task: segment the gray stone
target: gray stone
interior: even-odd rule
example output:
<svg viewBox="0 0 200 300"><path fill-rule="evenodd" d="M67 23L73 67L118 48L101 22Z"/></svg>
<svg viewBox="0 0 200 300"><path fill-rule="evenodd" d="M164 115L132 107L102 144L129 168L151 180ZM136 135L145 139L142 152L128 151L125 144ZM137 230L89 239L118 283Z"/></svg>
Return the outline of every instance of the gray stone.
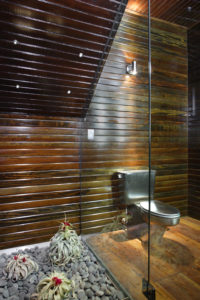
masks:
<svg viewBox="0 0 200 300"><path fill-rule="evenodd" d="M108 286L108 289L112 292L116 292L116 290L114 286Z"/></svg>
<svg viewBox="0 0 200 300"><path fill-rule="evenodd" d="M38 281L39 281L43 278L47 276L42 272L39 272L38 275Z"/></svg>
<svg viewBox="0 0 200 300"><path fill-rule="evenodd" d="M104 292L106 294L104 295L110 296L112 293L111 292L107 287Z"/></svg>
<svg viewBox="0 0 200 300"><path fill-rule="evenodd" d="M89 273L95 273L96 271L96 267L95 269L93 265L90 265L88 268Z"/></svg>
<svg viewBox="0 0 200 300"><path fill-rule="evenodd" d="M0 295L0 300L4 300L3 296Z"/></svg>
<svg viewBox="0 0 200 300"><path fill-rule="evenodd" d="M18 288L18 283L13 283L13 288L14 286L17 290Z"/></svg>
<svg viewBox="0 0 200 300"><path fill-rule="evenodd" d="M29 282L25 281L23 287L28 289L32 286L31 285Z"/></svg>
<svg viewBox="0 0 200 300"><path fill-rule="evenodd" d="M6 263L6 259L3 257L1 257L0 260L0 265L1 267L5 265Z"/></svg>
<svg viewBox="0 0 200 300"><path fill-rule="evenodd" d="M13 283L10 279L7 283L7 287L12 287L13 285Z"/></svg>
<svg viewBox="0 0 200 300"><path fill-rule="evenodd" d="M0 287L3 287L7 285L7 281L3 279L0 279Z"/></svg>
<svg viewBox="0 0 200 300"><path fill-rule="evenodd" d="M4 298L8 298L9 297L9 293L7 288L5 288L3 292L3 294Z"/></svg>
<svg viewBox="0 0 200 300"><path fill-rule="evenodd" d="M10 297L9 300L20 300L20 298L16 295L14 295Z"/></svg>
<svg viewBox="0 0 200 300"><path fill-rule="evenodd" d="M104 284L105 282L105 277L102 275L99 279L99 284Z"/></svg>
<svg viewBox="0 0 200 300"><path fill-rule="evenodd" d="M99 289L100 288L96 285L92 285L92 290L96 293Z"/></svg>
<svg viewBox="0 0 200 300"><path fill-rule="evenodd" d="M17 282L19 287L22 287L23 285L23 281L19 281Z"/></svg>
<svg viewBox="0 0 200 300"><path fill-rule="evenodd" d="M103 296L104 294L104 292L100 290L97 290L96 293L97 296Z"/></svg>
<svg viewBox="0 0 200 300"><path fill-rule="evenodd" d="M9 295L10 297L17 294L18 293L18 289L15 287L13 286L8 288Z"/></svg>
<svg viewBox="0 0 200 300"><path fill-rule="evenodd" d="M66 272L68 278L74 280L76 287L74 293L74 297L71 292L70 299L72 300L76 299L83 300L100 300L98 299L107 300L121 300L123 295L120 291L116 290L112 283L105 270L97 261L94 255L93 255L83 243L83 249L81 257L75 261L69 263L64 266L57 266L56 269L59 272ZM7 274L3 275L4 267L0 272L0 296L5 300L30 300L30 295L36 291L36 286L39 281L52 271L52 266L48 256L48 247L42 249L38 248L30 249L26 249L23 253L32 255L39 264L39 269L38 273L33 273L25 280L16 281L14 284L12 280L7 280ZM8 259L13 257L13 253L8 257L1 255L0 258L0 262L5 263Z"/></svg>
<svg viewBox="0 0 200 300"><path fill-rule="evenodd" d="M85 294L84 290L79 290L78 293L78 298L81 300L86 300L87 298Z"/></svg>
<svg viewBox="0 0 200 300"><path fill-rule="evenodd" d="M101 283L101 288L100 289L104 291L107 289L107 285L103 283L102 285Z"/></svg>
<svg viewBox="0 0 200 300"><path fill-rule="evenodd" d="M85 282L85 287L86 289L90 289L91 287L91 283L89 282Z"/></svg>
<svg viewBox="0 0 200 300"><path fill-rule="evenodd" d="M43 269L44 273L46 273L50 271L50 267L46 265L43 265Z"/></svg>
<svg viewBox="0 0 200 300"><path fill-rule="evenodd" d="M35 283L37 283L38 279L37 281L37 276L35 275L30 275L28 279L28 282L32 284Z"/></svg>
<svg viewBox="0 0 200 300"><path fill-rule="evenodd" d="M122 300L124 298L124 294L119 290L118 291L117 289L116 294L118 298L118 299Z"/></svg>
<svg viewBox="0 0 200 300"><path fill-rule="evenodd" d="M24 300L24 299L26 295L24 292L20 292L22 293L19 293L19 296L20 300Z"/></svg>
<svg viewBox="0 0 200 300"><path fill-rule="evenodd" d="M80 288L83 289L85 288L85 282L81 280L80 283Z"/></svg>
<svg viewBox="0 0 200 300"><path fill-rule="evenodd" d="M36 290L35 286L31 286L29 290L29 293L32 294L36 292Z"/></svg>
<svg viewBox="0 0 200 300"><path fill-rule="evenodd" d="M91 289L87 289L86 292L87 297L92 298L92 297L94 294L94 293Z"/></svg>
<svg viewBox="0 0 200 300"><path fill-rule="evenodd" d="M95 279L94 275L92 274L90 274L88 278L91 283L94 283Z"/></svg>

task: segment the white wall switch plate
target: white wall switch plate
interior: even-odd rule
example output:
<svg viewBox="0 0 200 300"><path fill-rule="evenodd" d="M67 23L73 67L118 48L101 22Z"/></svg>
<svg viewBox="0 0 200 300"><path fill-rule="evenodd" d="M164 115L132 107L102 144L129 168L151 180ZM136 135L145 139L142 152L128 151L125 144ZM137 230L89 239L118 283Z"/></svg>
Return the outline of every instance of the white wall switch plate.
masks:
<svg viewBox="0 0 200 300"><path fill-rule="evenodd" d="M94 140L94 129L88 129L88 140Z"/></svg>

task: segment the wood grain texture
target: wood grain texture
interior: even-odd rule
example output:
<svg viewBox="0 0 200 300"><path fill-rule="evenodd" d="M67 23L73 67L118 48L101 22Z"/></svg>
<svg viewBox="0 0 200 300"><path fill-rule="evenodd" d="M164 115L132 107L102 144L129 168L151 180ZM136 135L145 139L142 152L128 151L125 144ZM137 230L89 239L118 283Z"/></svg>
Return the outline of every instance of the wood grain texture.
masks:
<svg viewBox="0 0 200 300"><path fill-rule="evenodd" d="M38 10L38 1L2 1L1 36L1 69L0 160L0 210L0 237L3 241L2 248L47 240L57 229L60 221L66 213L78 231L82 228L82 233L98 232L120 212L120 191L116 189L117 181L112 175L118 170L147 169L149 160L148 151L148 30L146 18L126 11L111 47L107 51L108 59L103 58L104 67L95 90L94 96L88 110L85 100L88 95L88 90L96 70L102 49L112 27L119 1L67 1L56 1L40 2L40 10ZM156 198L174 205L180 209L183 215L187 212L187 143L186 129L187 85L186 36L184 28L154 20L152 24L152 66L152 160L153 166L157 171ZM126 67L133 59L137 60L138 72L137 76L127 78L125 72ZM87 140L87 131L90 127L96 131L94 141ZM83 60L76 59L80 51L84 53ZM73 91L66 97L66 87ZM88 113L83 120L83 110ZM19 43L13 44L15 38ZM15 88L19 82L20 88Z"/></svg>
<svg viewBox="0 0 200 300"><path fill-rule="evenodd" d="M152 112L151 119L152 128L151 133L151 149L152 153L151 162L152 169L157 170L157 176L155 190L155 198L159 200L170 204L180 209L182 215L187 214L188 202L188 184L187 180L188 168L188 142L187 119L188 96L187 69L187 32L185 29L169 23L161 22L152 18L152 79L151 108Z"/></svg>
<svg viewBox="0 0 200 300"><path fill-rule="evenodd" d="M160 0L150 0L151 8L151 15L152 17L167 21L176 24L189 28L194 26L200 22L200 5L199 1L191 0L166 0L168 1ZM148 15L148 0L129 0L128 4L128 8L134 11L143 15ZM192 9L188 9L189 6Z"/></svg>
<svg viewBox="0 0 200 300"><path fill-rule="evenodd" d="M189 138L188 147L189 152L188 159L189 157L188 163L189 169L188 173L189 185L189 196L188 200L189 208L189 215L195 218L200 219L200 191L199 187L200 183L200 161L199 157L200 151L199 152L200 146L200 95L200 24L188 31L188 63L189 61L188 70L189 94L188 113L188 140Z"/></svg>
<svg viewBox="0 0 200 300"><path fill-rule="evenodd" d="M170 227L170 230L165 232L162 243L158 249L151 248L151 283L156 290L156 299L161 300L186 300L191 299L198 300L200 291L199 257L200 253L199 238L200 222L189 217L182 217L180 223L176 226ZM87 239L87 243L102 260L108 269L117 279L135 300L145 300L145 297L142 293L142 278L147 277L147 247L138 238L126 240L119 242L116 238L119 233L117 231L94 236ZM135 231L137 230L135 226Z"/></svg>
<svg viewBox="0 0 200 300"><path fill-rule="evenodd" d="M147 18L137 15L126 10L113 43L87 114L84 124L82 150L82 165L81 174L83 194L81 203L97 201L102 207L106 198L113 204L107 209L115 214L120 213L119 199L121 191L115 192L117 180L113 178L115 173L120 170L131 170L148 169L149 158L148 147L148 43L148 29ZM185 28L172 24L152 19L152 98L151 102L152 114L152 135L151 158L152 168L157 171L156 181L155 198L159 200L170 204L180 209L182 215L187 214L187 177L188 167L187 130L187 33ZM125 73L126 65L134 59L137 61L137 76L127 77ZM103 226L98 223L98 228L92 230L90 222L88 226L83 214L83 232L100 231ZM87 140L87 131L90 127L95 130L95 136L93 141ZM104 220L104 225L112 220L100 215L96 220ZM94 213L88 211L90 216Z"/></svg>
<svg viewBox="0 0 200 300"><path fill-rule="evenodd" d="M1 145L0 156L1 168L0 185L0 230L1 248L7 248L47 240L55 233L65 213L67 213L78 232L80 227L80 196L79 153L80 119L76 118L59 118L43 116L31 116L20 114L0 114L0 121L1 125L0 129Z"/></svg>
<svg viewBox="0 0 200 300"><path fill-rule="evenodd" d="M48 116L84 117L92 95L97 80L115 34L126 4L127 0L122 0L117 2L97 0L96 2L75 0L61 1L44 1L32 0L28 2L24 0L20 1L1 0L0 31L1 44L0 49L0 90L1 94L0 101L0 111L6 113L19 113Z"/></svg>
<svg viewBox="0 0 200 300"><path fill-rule="evenodd" d="M0 0L1 9L0 16L0 66L0 203L0 232L1 248L6 248L48 240L56 231L65 213L76 229L80 233L80 141L82 120L87 110L97 80L122 16L126 0L114 1L85 1L79 0L59 1L17 0L13 1L5 0ZM94 202L92 205L84 204L85 212L87 222L95 223L94 219L87 216L87 211L92 211L96 215L106 215L112 205L106 197L103 208Z"/></svg>

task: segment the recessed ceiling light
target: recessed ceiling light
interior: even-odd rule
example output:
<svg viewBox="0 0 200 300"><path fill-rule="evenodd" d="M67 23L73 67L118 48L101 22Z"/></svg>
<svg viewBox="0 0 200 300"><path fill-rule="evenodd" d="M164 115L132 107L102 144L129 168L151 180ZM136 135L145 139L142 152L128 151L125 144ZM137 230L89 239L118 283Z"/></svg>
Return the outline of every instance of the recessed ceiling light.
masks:
<svg viewBox="0 0 200 300"><path fill-rule="evenodd" d="M20 87L20 85L17 84L16 87L18 90Z"/></svg>
<svg viewBox="0 0 200 300"><path fill-rule="evenodd" d="M83 53L80 52L79 55L79 57L83 57Z"/></svg>
<svg viewBox="0 0 200 300"><path fill-rule="evenodd" d="M18 44L18 41L15 39L13 42L15 45Z"/></svg>
<svg viewBox="0 0 200 300"><path fill-rule="evenodd" d="M71 94L71 90L69 90L68 89L67 94Z"/></svg>

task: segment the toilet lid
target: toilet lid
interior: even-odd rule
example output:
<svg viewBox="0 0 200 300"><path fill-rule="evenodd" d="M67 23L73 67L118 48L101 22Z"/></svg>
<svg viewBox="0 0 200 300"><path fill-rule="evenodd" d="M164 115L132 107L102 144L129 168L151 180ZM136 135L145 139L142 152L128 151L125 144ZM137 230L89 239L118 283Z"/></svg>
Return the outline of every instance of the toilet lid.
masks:
<svg viewBox="0 0 200 300"><path fill-rule="evenodd" d="M180 217L180 213L178 209L170 205L161 202L156 200L152 200L151 203L151 215L159 216L160 217L175 218ZM140 205L141 209L142 210L147 213L148 213L149 205L148 201L143 201L139 203L141 204Z"/></svg>

